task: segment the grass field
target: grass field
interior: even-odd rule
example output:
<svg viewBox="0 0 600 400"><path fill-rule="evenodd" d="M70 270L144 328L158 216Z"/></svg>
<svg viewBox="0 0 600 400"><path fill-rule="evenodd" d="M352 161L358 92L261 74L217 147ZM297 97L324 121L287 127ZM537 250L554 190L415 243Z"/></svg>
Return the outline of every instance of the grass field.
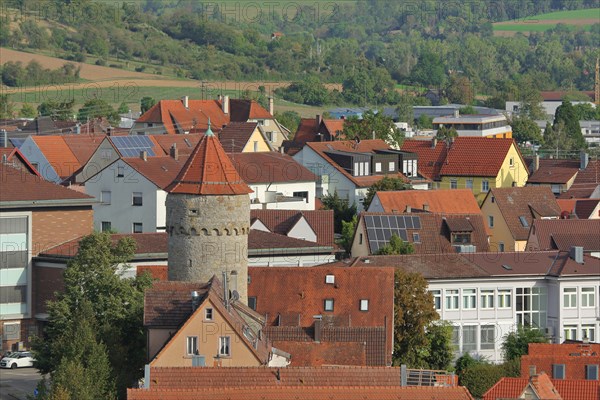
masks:
<svg viewBox="0 0 600 400"><path fill-rule="evenodd" d="M499 22L494 24L494 33L499 36L504 36L516 34L518 32L526 34L530 32L542 32L553 28L560 23L570 26L574 29L580 29L589 30L592 25L600 22L600 8L593 9L562 11L525 17L511 21Z"/></svg>

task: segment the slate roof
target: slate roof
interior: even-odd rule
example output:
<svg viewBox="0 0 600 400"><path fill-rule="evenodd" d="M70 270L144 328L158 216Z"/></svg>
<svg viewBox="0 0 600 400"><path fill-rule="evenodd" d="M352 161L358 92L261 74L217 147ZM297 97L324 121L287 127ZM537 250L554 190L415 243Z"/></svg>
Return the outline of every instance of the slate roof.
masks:
<svg viewBox="0 0 600 400"><path fill-rule="evenodd" d="M253 133L257 129L258 123L256 122L247 122L231 122L218 133L218 138L223 148L229 153L239 153L243 151Z"/></svg>
<svg viewBox="0 0 600 400"><path fill-rule="evenodd" d="M22 206L33 205L37 202L56 201L67 202L74 201L83 205L90 205L95 202L93 197L83 193L46 181L37 175L34 175L24 170L18 170L10 166L0 163L0 173L2 185L2 190L0 190L0 203L17 202L27 202Z"/></svg>
<svg viewBox="0 0 600 400"><path fill-rule="evenodd" d="M322 158L344 176L358 187L368 187L382 179L386 176L390 177L399 178L406 182L410 181L402 173L398 172L394 174L365 176L357 177L352 175L327 155L326 152L334 150L357 153L372 153L378 150L387 150L391 148L386 142L380 139L362 140L358 144L353 140L325 142L309 142L305 144L318 154Z"/></svg>
<svg viewBox="0 0 600 400"><path fill-rule="evenodd" d="M589 219L585 220L573 219L560 219L556 220L535 220L528 238L527 249L540 250L552 250L557 249L563 251L569 251L571 246L582 246L585 251L596 251L600 250L600 219Z"/></svg>
<svg viewBox="0 0 600 400"><path fill-rule="evenodd" d="M551 379L551 382L558 392L563 400L572 400L597 399L600 394L600 385L598 381L582 380L573 380ZM523 392L529 381L527 378L513 378L503 377L483 395L483 400L512 399L517 399Z"/></svg>
<svg viewBox="0 0 600 400"><path fill-rule="evenodd" d="M262 210L254 209L250 212L252 222L258 219L272 232L286 235L302 215L304 217L315 233L319 244L325 246L334 246L334 233L333 210L305 210L301 211L291 210Z"/></svg>
<svg viewBox="0 0 600 400"><path fill-rule="evenodd" d="M539 168L529 176L527 183L542 184L565 184L577 174L579 170L580 162L577 160L542 159L541 159L539 161Z"/></svg>
<svg viewBox="0 0 600 400"><path fill-rule="evenodd" d="M218 139L213 135L205 135L196 147L177 176L169 186L164 189L168 192L172 193L206 195L243 195L253 192L241 178L233 166L230 159L225 153Z"/></svg>
<svg viewBox="0 0 600 400"><path fill-rule="evenodd" d="M408 204L413 209L422 209L426 203L429 207L429 211L435 213L456 214L476 214L480 213L480 209L471 189L451 189L445 190L442 189L438 190L414 190L392 191L381 191L376 193L385 213L395 212L404 212Z"/></svg>
<svg viewBox="0 0 600 400"><path fill-rule="evenodd" d="M496 188L491 188L486 197L485 202L491 196L493 196L495 203L500 211L512 235L515 240L527 240L531 226L535 218L541 217L560 217L561 210L549 186L526 186L524 187ZM522 224L521 216L526 222L527 227Z"/></svg>
<svg viewBox="0 0 600 400"><path fill-rule="evenodd" d="M238 173L247 184L258 183L293 182L315 182L318 178L313 173L290 156L276 152L259 152L255 153L228 153L229 156Z"/></svg>
<svg viewBox="0 0 600 400"><path fill-rule="evenodd" d="M412 244L416 254L455 253L456 251L451 240L451 232L472 232L470 245L474 245L477 251L485 252L489 250L489 245L484 221L481 214L453 214L447 215L440 213L378 213L362 212L359 217L359 225L364 227L364 216L386 216L412 215L418 216L421 223L421 229L406 229L408 242ZM371 255L373 251L370 246L371 235L375 235L375 239L379 233L365 228L366 235L365 239ZM412 234L418 233L418 239Z"/></svg>

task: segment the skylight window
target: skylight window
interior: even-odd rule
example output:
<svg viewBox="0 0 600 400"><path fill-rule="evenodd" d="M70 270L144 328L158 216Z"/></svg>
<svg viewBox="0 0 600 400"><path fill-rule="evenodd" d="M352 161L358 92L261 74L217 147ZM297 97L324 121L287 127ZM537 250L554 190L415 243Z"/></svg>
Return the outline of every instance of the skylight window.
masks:
<svg viewBox="0 0 600 400"><path fill-rule="evenodd" d="M519 219L523 227L527 228L528 226L529 228L529 224L526 218L524 217L526 216L519 216Z"/></svg>

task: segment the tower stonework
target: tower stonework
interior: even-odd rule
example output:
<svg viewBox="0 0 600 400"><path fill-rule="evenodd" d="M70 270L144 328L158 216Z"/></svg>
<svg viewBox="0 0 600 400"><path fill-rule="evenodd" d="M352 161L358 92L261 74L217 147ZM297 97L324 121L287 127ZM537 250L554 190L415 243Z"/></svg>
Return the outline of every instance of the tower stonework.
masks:
<svg viewBox="0 0 600 400"><path fill-rule="evenodd" d="M169 280L207 282L214 274L221 280L223 272L227 273L229 289L238 291L242 302L247 303L248 255L248 239L250 220L250 189L242 180L210 128L192 153L176 179L167 187L166 212L166 224L169 237L168 274Z"/></svg>

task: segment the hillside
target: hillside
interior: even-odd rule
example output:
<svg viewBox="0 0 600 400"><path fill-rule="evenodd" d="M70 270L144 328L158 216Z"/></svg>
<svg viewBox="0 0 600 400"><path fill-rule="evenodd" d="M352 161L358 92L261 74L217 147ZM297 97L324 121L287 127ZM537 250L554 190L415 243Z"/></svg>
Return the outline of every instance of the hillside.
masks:
<svg viewBox="0 0 600 400"><path fill-rule="evenodd" d="M535 15L510 21L494 23L494 34L498 36L514 35L518 32L526 34L533 32L543 32L555 28L559 23L574 28L576 27L588 30L595 24L600 24L600 8L584 10L569 10Z"/></svg>

